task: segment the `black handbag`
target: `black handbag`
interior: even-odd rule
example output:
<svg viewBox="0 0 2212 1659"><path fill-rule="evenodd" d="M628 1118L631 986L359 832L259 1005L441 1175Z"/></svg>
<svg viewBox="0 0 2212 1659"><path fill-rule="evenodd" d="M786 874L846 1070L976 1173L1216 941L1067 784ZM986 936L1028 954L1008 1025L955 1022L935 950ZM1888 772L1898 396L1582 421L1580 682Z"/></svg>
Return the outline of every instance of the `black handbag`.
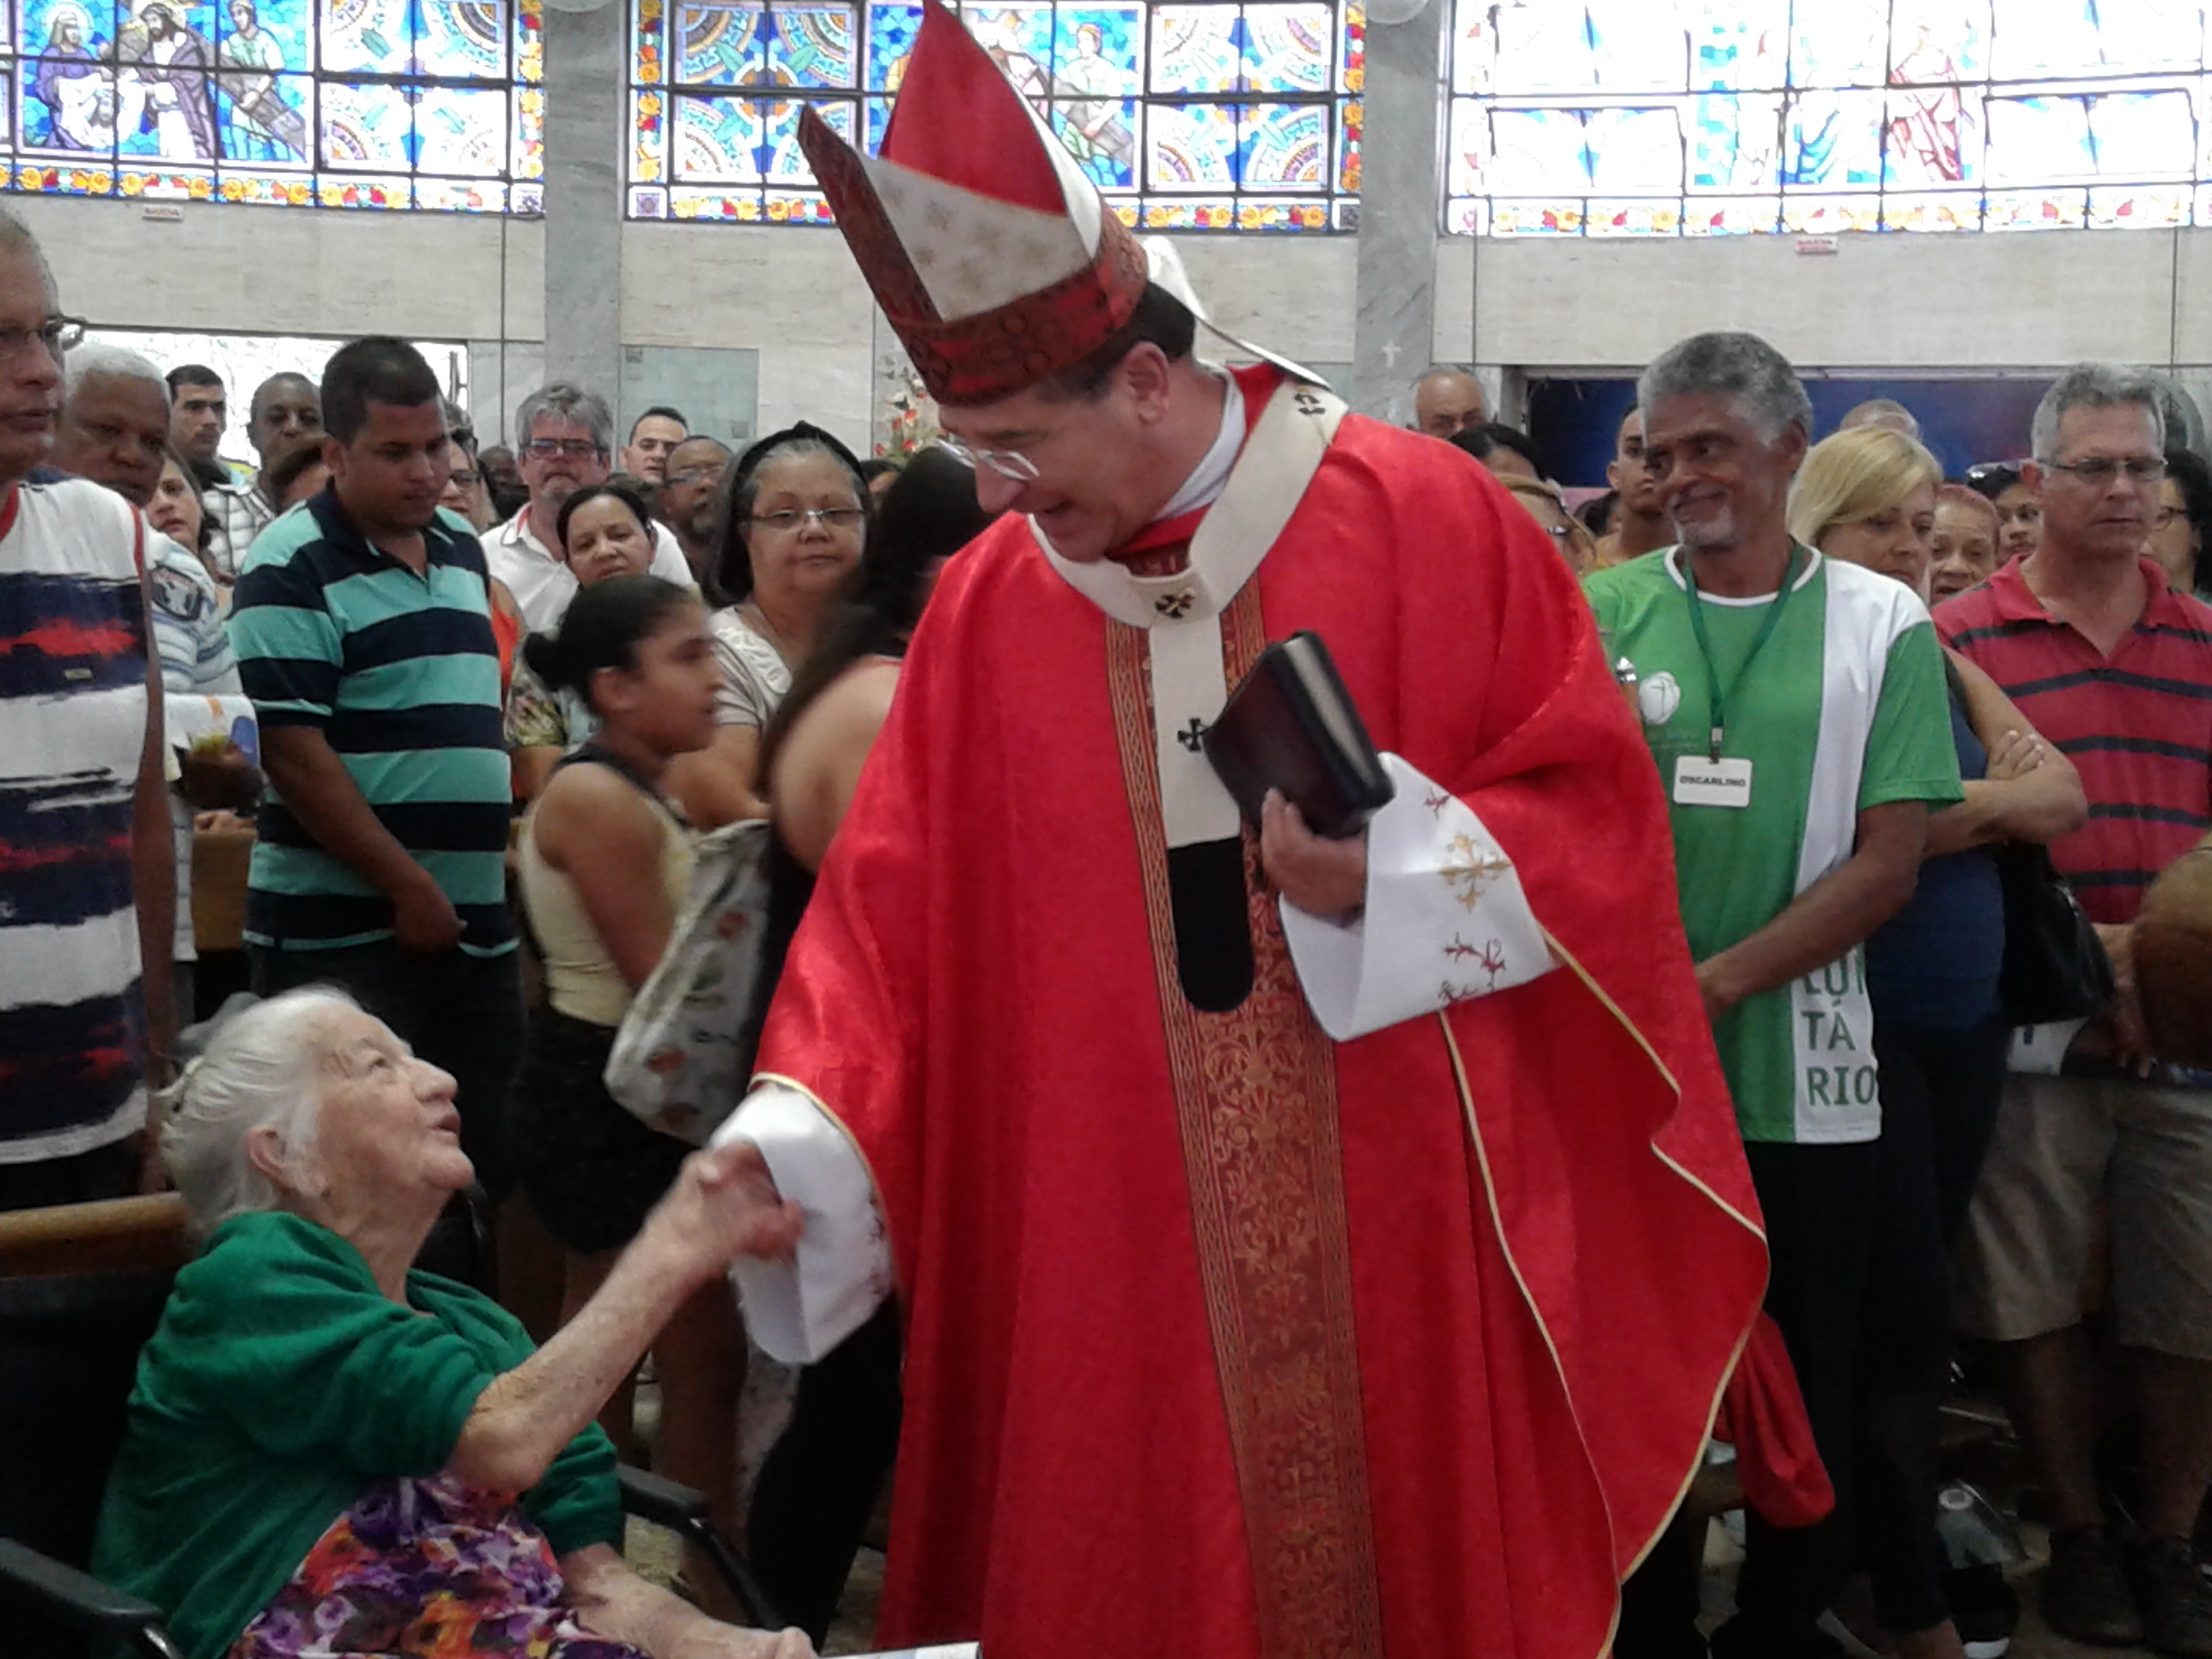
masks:
<svg viewBox="0 0 2212 1659"><path fill-rule="evenodd" d="M2015 1027L2094 1017L2107 1008L2116 993L2112 967L2100 937L2044 845L2014 842L1992 849L2001 880L2005 936L1999 987L2001 1007L2008 1023Z"/></svg>

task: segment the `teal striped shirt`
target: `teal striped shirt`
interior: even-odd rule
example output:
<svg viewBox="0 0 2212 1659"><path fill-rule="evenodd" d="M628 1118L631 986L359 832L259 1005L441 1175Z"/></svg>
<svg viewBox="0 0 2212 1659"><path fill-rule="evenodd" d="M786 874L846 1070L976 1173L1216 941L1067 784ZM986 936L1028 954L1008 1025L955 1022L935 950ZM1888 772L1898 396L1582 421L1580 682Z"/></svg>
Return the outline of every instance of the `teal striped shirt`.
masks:
<svg viewBox="0 0 2212 1659"><path fill-rule="evenodd" d="M440 884L464 923L463 951L489 956L513 950L516 937L505 899L505 861L512 793L502 729L500 672L483 550L465 521L445 511L424 533L429 562L422 575L371 545L352 525L331 489L281 516L256 538L237 583L230 630L242 680L264 731L287 724L320 731L378 819ZM389 939L393 929L392 901L316 840L273 789L262 805L251 869L245 935L251 943L283 949L331 949Z"/></svg>

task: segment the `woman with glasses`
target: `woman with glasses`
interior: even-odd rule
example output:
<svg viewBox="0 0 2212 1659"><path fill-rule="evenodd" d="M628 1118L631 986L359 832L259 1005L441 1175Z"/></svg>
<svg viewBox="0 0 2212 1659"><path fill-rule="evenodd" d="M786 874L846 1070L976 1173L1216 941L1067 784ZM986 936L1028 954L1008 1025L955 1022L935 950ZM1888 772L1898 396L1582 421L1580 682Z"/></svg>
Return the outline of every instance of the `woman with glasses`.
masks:
<svg viewBox="0 0 2212 1659"><path fill-rule="evenodd" d="M1946 650L1953 734L1966 799L1931 817L1914 897L1868 941L1865 957L1882 1109L1876 1250L1868 1269L1855 1468L1860 1565L1870 1577L1874 1615L1905 1659L1958 1659L1964 1638L1992 1636L1975 1619L1991 1616L2008 1633L2017 1607L1953 1607L1945 1552L1936 1532L1939 1417L1949 1357L1948 1248L1962 1224L1997 1111L2010 1033L1997 995L2005 934L2002 892L1991 848L2002 841L2051 842L2080 826L2087 811L2078 775L1984 672ZM1838 433L1811 450L1791 489L1787 520L1793 537L1824 554L1893 577L1927 601L1942 471L1926 448L1896 431L1863 427Z"/></svg>
<svg viewBox="0 0 2212 1659"><path fill-rule="evenodd" d="M859 459L830 434L803 422L757 441L739 458L731 475L718 583L731 601L711 619L723 684L715 741L705 752L686 757L671 769L671 790L701 830L769 813L758 781L761 734L816 646L847 577L860 562L867 517L868 493Z"/></svg>
<svg viewBox="0 0 2212 1659"><path fill-rule="evenodd" d="M2205 568L2203 555L2212 525L2212 468L2191 450L2169 450L2158 506L2152 516L2150 534L2145 539L2143 551L2159 563L2173 591L2204 597L2212 587L2212 571Z"/></svg>

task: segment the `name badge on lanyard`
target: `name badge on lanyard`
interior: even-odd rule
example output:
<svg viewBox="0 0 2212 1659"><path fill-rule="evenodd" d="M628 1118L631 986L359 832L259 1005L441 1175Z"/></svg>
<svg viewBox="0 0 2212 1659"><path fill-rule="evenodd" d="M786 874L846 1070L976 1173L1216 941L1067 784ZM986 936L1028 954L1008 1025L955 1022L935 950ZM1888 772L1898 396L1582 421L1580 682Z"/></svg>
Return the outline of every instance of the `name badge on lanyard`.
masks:
<svg viewBox="0 0 2212 1659"><path fill-rule="evenodd" d="M1702 755L1684 754L1675 759L1672 797L1675 805L1741 809L1751 805L1753 763L1746 758L1712 759Z"/></svg>

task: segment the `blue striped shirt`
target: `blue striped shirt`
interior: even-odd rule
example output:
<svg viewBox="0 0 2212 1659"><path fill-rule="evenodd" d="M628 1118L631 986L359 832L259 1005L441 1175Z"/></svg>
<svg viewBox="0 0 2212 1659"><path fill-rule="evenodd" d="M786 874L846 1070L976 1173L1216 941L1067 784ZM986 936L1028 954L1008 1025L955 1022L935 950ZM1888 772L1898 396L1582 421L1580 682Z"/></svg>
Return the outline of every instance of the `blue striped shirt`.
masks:
<svg viewBox="0 0 2212 1659"><path fill-rule="evenodd" d="M515 936L504 892L511 783L502 732L499 659L490 620L484 554L465 522L447 512L423 532L428 562L422 575L370 544L351 524L332 490L282 515L256 538L236 586L230 629L242 678L264 731L292 725L321 732L379 820L439 884L464 923L463 951L489 956L513 950ZM286 949L337 948L388 939L393 934L392 902L362 874L319 844L279 794L264 797L251 867L245 936L252 943Z"/></svg>

